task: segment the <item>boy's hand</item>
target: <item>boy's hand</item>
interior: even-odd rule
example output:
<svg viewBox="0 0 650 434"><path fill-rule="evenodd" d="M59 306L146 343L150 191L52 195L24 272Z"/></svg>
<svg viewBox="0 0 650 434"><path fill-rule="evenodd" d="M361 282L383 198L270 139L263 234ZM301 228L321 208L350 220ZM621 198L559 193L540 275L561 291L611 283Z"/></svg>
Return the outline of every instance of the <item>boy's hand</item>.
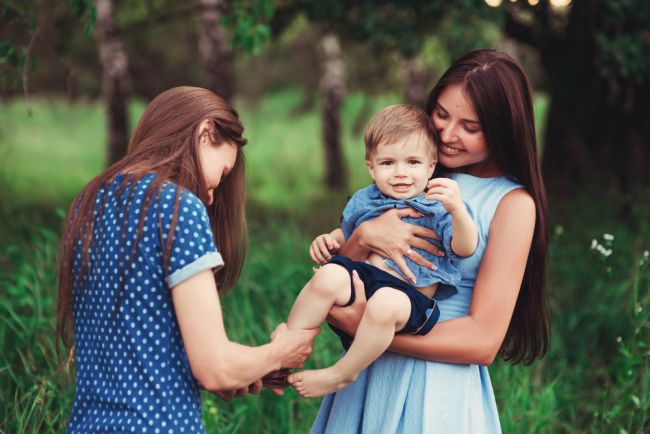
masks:
<svg viewBox="0 0 650 434"><path fill-rule="evenodd" d="M446 210L452 215L460 211L466 210L458 185L456 181L448 178L436 178L429 181L427 185L427 191L425 195L426 199L434 201L436 200L442 203Z"/></svg>
<svg viewBox="0 0 650 434"><path fill-rule="evenodd" d="M321 234L312 243L310 247L310 256L315 263L324 264L332 257L332 253L337 253L341 246L331 234Z"/></svg>

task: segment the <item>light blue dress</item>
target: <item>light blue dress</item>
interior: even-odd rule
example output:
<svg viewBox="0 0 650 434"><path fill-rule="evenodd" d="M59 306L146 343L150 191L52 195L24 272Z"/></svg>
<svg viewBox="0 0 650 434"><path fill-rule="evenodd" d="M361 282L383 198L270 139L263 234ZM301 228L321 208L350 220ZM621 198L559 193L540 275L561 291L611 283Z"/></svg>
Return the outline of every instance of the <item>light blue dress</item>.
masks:
<svg viewBox="0 0 650 434"><path fill-rule="evenodd" d="M387 352L360 374L355 382L341 391L325 397L311 431L313 433L349 434L353 433L382 434L446 433L455 434L501 433L495 398L486 366L451 364L427 361ZM450 177L458 182L464 201L471 207L478 230L479 240L475 254L458 262L462 277L457 294L438 302L441 313L439 322L468 315L476 276L486 247L490 224L497 206L504 195L522 186L504 177L480 178L464 174L451 174Z"/></svg>

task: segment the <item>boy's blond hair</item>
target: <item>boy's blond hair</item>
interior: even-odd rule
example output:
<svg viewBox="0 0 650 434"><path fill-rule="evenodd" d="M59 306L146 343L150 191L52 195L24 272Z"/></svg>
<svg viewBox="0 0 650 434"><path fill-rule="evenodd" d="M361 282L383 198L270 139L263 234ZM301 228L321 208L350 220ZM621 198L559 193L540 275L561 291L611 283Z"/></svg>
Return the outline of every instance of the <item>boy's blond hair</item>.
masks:
<svg viewBox="0 0 650 434"><path fill-rule="evenodd" d="M416 132L420 132L422 140L426 141L430 145L432 154L433 161L437 161L437 151L438 133L431 118L420 108L412 105L404 104L397 104L386 107L373 116L367 125L364 134L366 155L365 157L368 161L374 152L381 143L393 143L410 134Z"/></svg>

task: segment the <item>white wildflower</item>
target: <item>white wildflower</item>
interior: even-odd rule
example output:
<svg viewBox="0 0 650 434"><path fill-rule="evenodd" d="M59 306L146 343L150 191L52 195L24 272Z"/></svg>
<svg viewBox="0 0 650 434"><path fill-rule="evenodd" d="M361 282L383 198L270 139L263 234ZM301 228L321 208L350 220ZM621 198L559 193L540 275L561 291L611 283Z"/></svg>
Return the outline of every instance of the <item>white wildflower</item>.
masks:
<svg viewBox="0 0 650 434"><path fill-rule="evenodd" d="M557 225L555 228L555 234L558 235L562 235L564 232L564 227L560 225Z"/></svg>
<svg viewBox="0 0 650 434"><path fill-rule="evenodd" d="M648 258L650 256L650 252L647 250L646 249L643 253L644 258Z"/></svg>
<svg viewBox="0 0 650 434"><path fill-rule="evenodd" d="M604 233L603 235L603 239L605 239L607 241L613 241L614 239L614 235L608 233Z"/></svg>
<svg viewBox="0 0 650 434"><path fill-rule="evenodd" d="M622 342L622 337L620 336L619 335L616 339L616 340L618 343Z"/></svg>
<svg viewBox="0 0 650 434"><path fill-rule="evenodd" d="M637 302L635 308L637 313L641 313L643 309L640 303Z"/></svg>
<svg viewBox="0 0 650 434"><path fill-rule="evenodd" d="M591 247L591 250L597 249L596 248L598 245L598 243L596 239L592 239L590 249Z"/></svg>
<svg viewBox="0 0 650 434"><path fill-rule="evenodd" d="M612 249L608 249L602 245L597 243L596 242L595 248L599 253L605 257L609 257L613 252L613 250Z"/></svg>

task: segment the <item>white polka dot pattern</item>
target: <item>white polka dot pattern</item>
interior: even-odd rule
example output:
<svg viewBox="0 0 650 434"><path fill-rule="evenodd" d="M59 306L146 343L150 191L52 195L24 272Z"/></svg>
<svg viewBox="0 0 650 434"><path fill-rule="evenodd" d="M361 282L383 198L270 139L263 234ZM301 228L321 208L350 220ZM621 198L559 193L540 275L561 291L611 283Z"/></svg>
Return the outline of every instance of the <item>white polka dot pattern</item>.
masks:
<svg viewBox="0 0 650 434"><path fill-rule="evenodd" d="M163 271L163 251L172 219L176 185L169 183L163 186L159 201L156 197L146 212L142 235L131 258L132 247L135 242L145 191L156 175L148 175L138 182L127 208L131 186L118 198L117 187L123 176L118 175L113 183L100 191L97 204L106 196L106 205L102 211L97 205L94 229L94 242L89 253L91 273L81 288L76 286L73 291L73 306L76 353L76 396L67 433L129 432L144 433L203 433L198 382L192 376L174 313L169 288L206 269L222 266L223 262L216 248L206 209L196 196L185 190L181 192L177 222L168 269ZM79 270L81 251L77 249L74 269Z"/></svg>

